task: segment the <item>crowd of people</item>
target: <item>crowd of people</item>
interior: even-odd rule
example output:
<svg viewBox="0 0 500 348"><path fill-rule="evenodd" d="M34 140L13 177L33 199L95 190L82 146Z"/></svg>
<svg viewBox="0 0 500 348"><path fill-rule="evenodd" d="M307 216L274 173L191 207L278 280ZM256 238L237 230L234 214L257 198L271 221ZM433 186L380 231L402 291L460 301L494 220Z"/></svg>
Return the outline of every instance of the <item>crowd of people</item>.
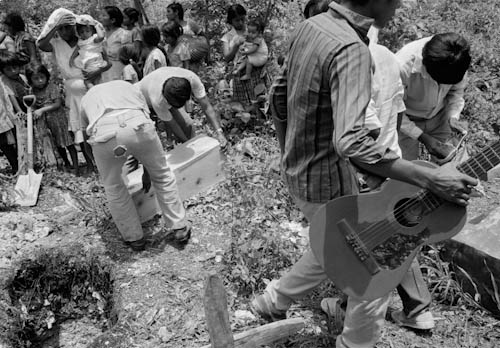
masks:
<svg viewBox="0 0 500 348"><path fill-rule="evenodd" d="M304 10L305 19L293 32L280 75L275 79L269 95L270 108L281 150L283 178L297 206L310 222L325 203L337 197L359 193L360 186L376 191L387 177L400 180L429 190L446 201L464 207L477 180L459 172L451 163L438 167L424 167L411 162L417 157L420 142L436 160L447 157L451 149L447 144L454 129L460 131L462 126L458 120L464 106L464 91L471 59L469 43L457 33L440 33L409 43L395 54L378 43L378 33L394 15L401 0L310 0ZM1 97L6 102L0 111L0 144L13 169L17 169L13 153L15 124L11 117L26 112L18 98L30 92L37 96L36 119L44 118L62 157L67 149L75 166L75 143L80 144L90 167L95 162L102 179L113 219L125 242L134 250L143 250L146 244L136 209L121 176L121 168L130 154L144 165L143 186L147 190L154 185L166 226L180 243L187 243L192 232L171 171L167 164L151 115L155 114L181 143L195 136L194 124L185 107L192 100L198 102L215 130L222 145L226 142L218 117L197 74L204 47L199 26L185 19L182 5L175 3L168 6L168 22L159 27L153 25L137 26L139 14L135 9L120 10L112 6L105 7L99 22L87 15L77 15L60 8L51 15L36 42L25 31L19 16L9 15L3 20L8 34L1 43L7 48L0 50ZM234 98L253 99L254 86L262 82L262 74L268 53L261 22L246 19L246 9L237 3L227 8L227 23L231 28L222 38L224 60L232 63ZM375 300L347 297L343 299L323 299L321 306L329 315L344 317L336 343L336 348L373 348L379 338L390 298L388 294ZM270 282L264 292L253 299L252 308L261 316L270 320L282 319L293 302L307 295L327 278L326 271L309 249L291 269L280 278ZM426 330L434 328L434 318L429 309L431 298L418 264L416 259L397 289L403 303L403 310L392 313L393 319L401 325ZM64 81L65 99L70 114L62 113L62 98L48 71L40 62L36 47L45 52L52 52Z"/></svg>
<svg viewBox="0 0 500 348"><path fill-rule="evenodd" d="M183 5L175 1L167 6L167 18L162 24L142 24L142 15L137 9L129 7L122 10L115 6L104 6L97 19L87 14L75 14L63 8L57 9L50 15L36 39L28 33L24 19L17 13L9 13L2 17L0 32L0 96L11 102L2 105L0 124L0 149L7 159L14 174L19 170L16 137L16 122L23 122L27 110L21 101L25 95L34 94L38 100L34 109L35 163L41 166L51 165L44 156L35 152L43 148L42 142L49 141L68 170L80 175L77 150L81 150L87 164L87 171L95 171L95 161L91 148L87 142L87 135L81 125L80 108L81 99L93 86L115 80L123 80L133 84L137 83L157 69L168 67L185 69L197 74L208 54L209 46L201 26L193 20L186 20ZM227 42L228 34L223 37L225 59L234 63L233 77L236 94L235 99L247 104L254 100L254 87L262 81L262 67L267 61L267 46L262 37L263 24L257 20L250 24L247 36L246 11L241 5L233 5L228 10L228 24L236 29L230 31L233 41ZM193 98L189 98L185 106L180 108L169 117L160 119L157 124L161 130L166 130L169 137L181 143L195 136L193 121L189 114L192 109ZM226 140L216 114L206 98L202 98L201 105L215 129L217 138L224 147ZM41 52L52 54L56 63L56 70L44 64ZM250 37L259 44L253 44L258 50L253 53L243 48L243 43ZM41 73L45 78L43 87L40 82L35 86L29 77L39 77ZM62 79L63 88L59 88L58 76ZM245 81L249 76L253 76L252 81ZM228 47L235 51L228 53Z"/></svg>

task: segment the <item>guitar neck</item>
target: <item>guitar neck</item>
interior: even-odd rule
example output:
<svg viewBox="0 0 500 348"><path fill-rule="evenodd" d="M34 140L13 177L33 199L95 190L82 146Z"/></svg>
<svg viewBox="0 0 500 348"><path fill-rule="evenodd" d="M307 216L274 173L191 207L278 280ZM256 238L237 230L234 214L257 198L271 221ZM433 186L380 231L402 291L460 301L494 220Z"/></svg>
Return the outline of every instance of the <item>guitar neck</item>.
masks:
<svg viewBox="0 0 500 348"><path fill-rule="evenodd" d="M489 145L484 148L478 153L471 157L466 161L457 166L457 169L461 172L470 176L478 178L486 174L491 169L500 164L500 140L490 145ZM429 213L438 208L444 201L443 199L428 191L422 191L414 198L422 203L427 213Z"/></svg>

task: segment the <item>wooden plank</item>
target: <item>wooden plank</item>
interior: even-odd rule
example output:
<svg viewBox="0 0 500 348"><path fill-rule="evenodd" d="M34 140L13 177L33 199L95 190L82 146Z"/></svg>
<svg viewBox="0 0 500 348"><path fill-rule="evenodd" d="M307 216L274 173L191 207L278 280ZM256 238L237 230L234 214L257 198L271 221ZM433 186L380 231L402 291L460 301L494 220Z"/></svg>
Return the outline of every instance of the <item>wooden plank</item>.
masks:
<svg viewBox="0 0 500 348"><path fill-rule="evenodd" d="M229 321L229 315L227 309L227 300L225 290L221 280L216 274L212 274L207 278L205 288L204 301L205 317L211 341L211 348L235 348L234 341Z"/></svg>
<svg viewBox="0 0 500 348"><path fill-rule="evenodd" d="M291 336L305 327L305 320L300 318L292 318L271 323L255 328L234 335L235 348L251 348L264 346ZM210 344L202 347L203 348L211 348Z"/></svg>

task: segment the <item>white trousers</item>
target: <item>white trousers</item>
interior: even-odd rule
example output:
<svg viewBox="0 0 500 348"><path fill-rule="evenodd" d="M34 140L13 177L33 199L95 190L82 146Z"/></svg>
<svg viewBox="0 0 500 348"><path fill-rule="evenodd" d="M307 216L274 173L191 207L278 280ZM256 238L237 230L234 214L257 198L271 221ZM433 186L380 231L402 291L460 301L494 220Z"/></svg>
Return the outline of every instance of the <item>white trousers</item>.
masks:
<svg viewBox="0 0 500 348"><path fill-rule="evenodd" d="M141 162L150 174L152 186L155 190L158 203L161 209L166 227L181 228L185 226L185 210L179 196L175 178L167 163L161 143L155 129L153 121L142 112L137 110L130 110L129 112L116 116L104 116L98 120L93 129L93 134L88 141L92 146L95 159L105 190L112 217L120 233L125 241L134 241L143 238L143 233L139 217L136 208L122 177L122 168L128 155L132 155Z"/></svg>

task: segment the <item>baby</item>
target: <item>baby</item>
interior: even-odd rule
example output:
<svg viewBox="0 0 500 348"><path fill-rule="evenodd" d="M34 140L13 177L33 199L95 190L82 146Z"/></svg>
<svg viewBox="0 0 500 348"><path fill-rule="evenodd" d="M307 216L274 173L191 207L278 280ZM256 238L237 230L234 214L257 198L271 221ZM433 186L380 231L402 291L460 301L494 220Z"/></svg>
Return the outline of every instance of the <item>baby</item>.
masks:
<svg viewBox="0 0 500 348"><path fill-rule="evenodd" d="M76 28L79 39L76 47L70 59L70 66L75 66L92 75L92 73L98 71L107 65L107 57L103 49L103 42L105 38L105 30L101 23L95 20L89 15L79 15L76 19ZM101 74L98 74L92 77L84 79L85 86L89 89L100 82Z"/></svg>
<svg viewBox="0 0 500 348"><path fill-rule="evenodd" d="M236 68L233 72L233 75L238 76L243 70L245 73L239 80L248 80L251 78L251 74L254 67L261 67L266 64L268 57L268 48L263 37L264 26L259 20L251 20L247 25L247 32L246 41L241 45L240 50L241 57Z"/></svg>

